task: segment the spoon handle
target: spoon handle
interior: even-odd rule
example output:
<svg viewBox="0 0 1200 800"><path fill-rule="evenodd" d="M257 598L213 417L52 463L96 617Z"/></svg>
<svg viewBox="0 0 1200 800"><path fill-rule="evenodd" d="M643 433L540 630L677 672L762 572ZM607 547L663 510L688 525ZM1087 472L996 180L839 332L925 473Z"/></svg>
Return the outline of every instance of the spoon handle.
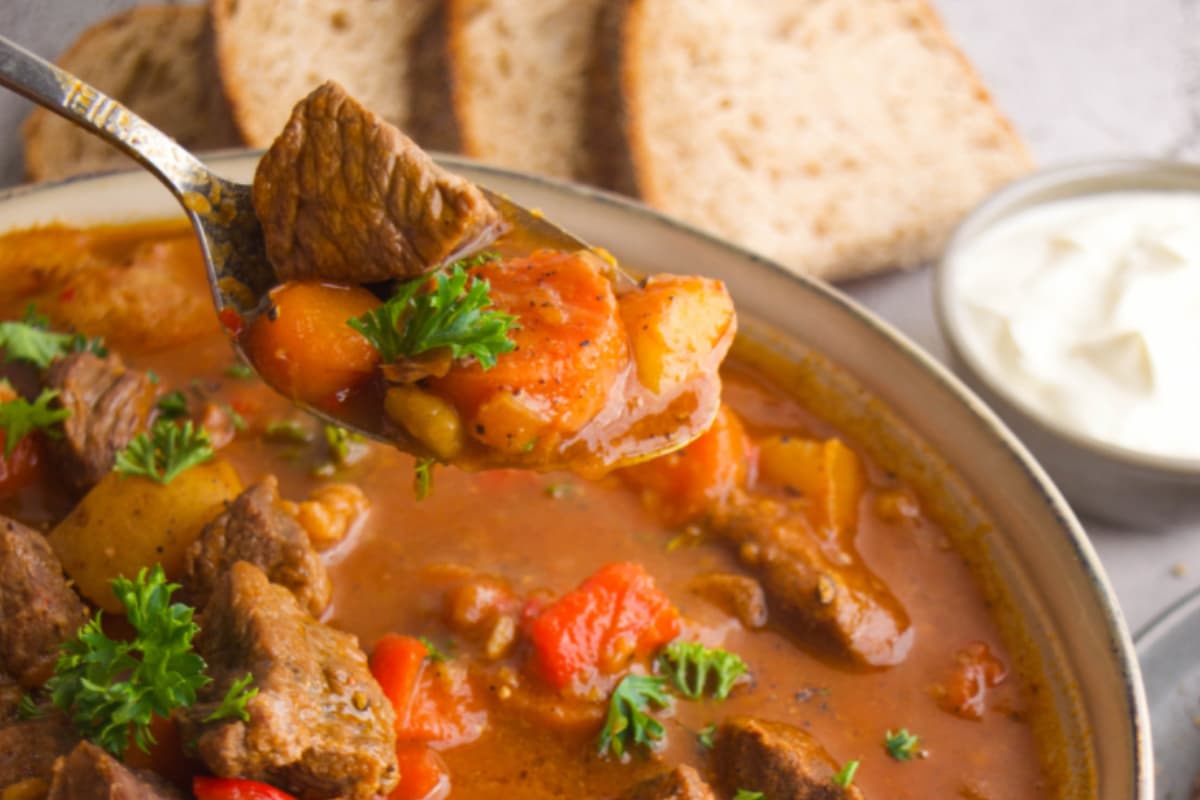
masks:
<svg viewBox="0 0 1200 800"><path fill-rule="evenodd" d="M206 190L210 182L207 168L165 134L104 93L6 38L0 34L0 85L20 94L96 135L135 159L155 175L182 201L186 193Z"/></svg>

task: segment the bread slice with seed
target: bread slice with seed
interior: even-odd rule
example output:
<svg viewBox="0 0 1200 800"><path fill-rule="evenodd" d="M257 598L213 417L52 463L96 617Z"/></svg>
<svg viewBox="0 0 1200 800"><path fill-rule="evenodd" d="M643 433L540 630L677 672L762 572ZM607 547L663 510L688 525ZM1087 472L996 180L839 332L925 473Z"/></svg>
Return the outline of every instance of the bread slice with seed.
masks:
<svg viewBox="0 0 1200 800"><path fill-rule="evenodd" d="M590 164L583 146L584 109L595 19L605 0L445 0L444 26L448 97L439 105L451 135L441 138L424 137L432 147L457 148L468 155L503 166L552 176L583 179ZM427 101L421 104L427 119L438 114L439 102ZM434 86L433 81L424 81L423 86Z"/></svg>
<svg viewBox="0 0 1200 800"><path fill-rule="evenodd" d="M619 0L609 5L597 29L597 57L589 126L589 149L606 184L784 263L797 272L829 279L846 278L889 267L914 266L934 257L963 213L991 190L1030 168L1029 154L925 0Z"/></svg>
<svg viewBox="0 0 1200 800"><path fill-rule="evenodd" d="M58 64L116 98L189 149L198 151L231 147L240 143L221 93L212 56L211 39L204 8L183 6L141 6L109 18L87 29L58 59ZM50 180L90 171L134 166L134 162L111 146L40 107L29 116L22 129L27 176L32 180Z"/></svg>
<svg viewBox="0 0 1200 800"><path fill-rule="evenodd" d="M384 119L403 129L408 128L412 77L410 73L414 37L434 7L434 0L212 0L211 8L221 80L237 126L248 143L259 148L269 145L283 128L294 105L326 80L333 80Z"/></svg>

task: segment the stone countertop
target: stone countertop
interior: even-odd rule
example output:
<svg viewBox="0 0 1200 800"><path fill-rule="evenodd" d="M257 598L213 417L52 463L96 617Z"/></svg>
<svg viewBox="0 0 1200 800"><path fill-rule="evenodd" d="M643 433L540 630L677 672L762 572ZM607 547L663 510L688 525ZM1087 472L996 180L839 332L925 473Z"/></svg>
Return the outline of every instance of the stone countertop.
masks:
<svg viewBox="0 0 1200 800"><path fill-rule="evenodd" d="M1101 156L1161 156L1200 158L1200 0L933 0L946 22L1042 165ZM1200 585L1200 526L1157 532L1119 530L1087 519L1083 520L1110 575L1130 625L1135 632L1163 608ZM130 0L7 0L0 9L0 31L48 58L56 55L88 24L134 3ZM842 287L944 361L948 354L932 313L931 276L929 268L854 282ZM21 158L18 125L31 107L25 100L0 92L0 186L21 180Z"/></svg>

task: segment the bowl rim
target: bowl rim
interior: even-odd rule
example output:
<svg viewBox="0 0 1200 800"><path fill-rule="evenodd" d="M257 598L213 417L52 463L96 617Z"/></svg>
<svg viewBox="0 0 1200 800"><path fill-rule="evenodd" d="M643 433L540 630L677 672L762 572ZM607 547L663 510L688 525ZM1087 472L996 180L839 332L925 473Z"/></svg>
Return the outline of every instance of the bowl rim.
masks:
<svg viewBox="0 0 1200 800"><path fill-rule="evenodd" d="M1116 660L1114 665L1124 684L1123 704L1131 710L1131 789L1136 800L1151 800L1153 792L1153 758L1148 707L1133 640L1111 582L1096 551L1079 520L1057 486L1027 448L988 405L953 372L890 323L847 294L825 281L795 273L773 260L616 192L552 177L542 176L488 164L464 156L433 151L434 160L450 169L463 168L560 193L644 217L764 268L844 311L888 343L895 354L914 363L986 430L1034 491L1063 535L1090 589L1096 594L1106 639L1104 650ZM25 196L107 177L142 171L137 166L0 189L0 205ZM229 148L200 154L203 163L218 170L222 163L259 158L265 150L253 148Z"/></svg>
<svg viewBox="0 0 1200 800"><path fill-rule="evenodd" d="M1006 219L1021 211L1071 199L1125 191L1167 192L1192 191L1200 195L1200 164L1166 159L1128 158L1082 160L1041 169L1007 184L983 200L957 225L933 268L934 307L938 325L953 357L1005 407L1043 435L1061 440L1078 450L1127 466L1159 473L1183 482L1200 484L1200 457L1169 456L1124 446L1060 425L999 381L980 362L967 344L955 312L959 304L952 291L956 265L972 241ZM1157 173L1191 180L1194 188L1138 185L1137 181ZM1023 200L1054 188L1071 189L1062 196L1022 204ZM1083 184L1106 179L1115 184L1104 188L1090 188Z"/></svg>

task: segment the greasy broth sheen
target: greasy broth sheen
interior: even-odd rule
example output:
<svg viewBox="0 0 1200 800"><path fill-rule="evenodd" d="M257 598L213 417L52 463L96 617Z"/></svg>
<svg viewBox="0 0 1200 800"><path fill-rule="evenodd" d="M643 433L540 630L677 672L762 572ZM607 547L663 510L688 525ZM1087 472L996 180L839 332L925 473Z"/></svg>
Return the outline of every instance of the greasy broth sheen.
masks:
<svg viewBox="0 0 1200 800"><path fill-rule="evenodd" d="M893 669L853 671L772 631L750 632L689 589L689 580L708 569L741 570L733 555L716 542L667 549L674 532L656 521L633 492L614 477L590 483L569 475L503 471L472 474L438 467L432 496L419 503L411 493L412 458L378 445L366 459L336 477L357 483L371 499L371 510L349 539L325 555L336 591L328 622L358 635L367 650L380 635L392 631L445 641L453 636L443 622L442 573L446 565L460 565L503 576L520 592L544 587L562 593L609 561L640 561L686 617L688 633L741 654L750 666L754 682L722 702L677 700L666 724L669 740L661 752L620 763L595 756L595 730L570 735L538 729L511 713L483 682L477 687L490 713L488 732L475 743L442 752L452 776L452 798L590 796L612 795L636 780L678 763L707 764L695 732L735 712L796 723L813 733L839 762L862 760L855 780L869 798L1032 798L1048 796L1019 678L1013 674L989 696L990 710L982 721L967 721L941 710L933 690L948 676L957 650L980 640L1011 666L999 630L967 567L938 527L924 515L902 523L886 522L876 511L875 497L896 484L885 470L865 457L872 483L862 502L857 545L865 560L906 606L915 627L915 643L907 660ZM158 372L165 392L200 381L245 416L250 427L219 453L238 469L244 484L274 472L285 497L302 500L318 482L306 451L266 442L258 433L266 422L295 412L260 382L226 377L233 353L214 320L201 338L152 353L120 349L129 364ZM732 363L726 366L724 397L753 433L786 432L826 436L833 432L764 376ZM0 511L46 528L66 511L65 500L52 490L33 488L0 503ZM920 735L930 758L903 763L890 759L883 746L885 731L902 727ZM96 237L89 255L121 262L138 236ZM0 312L16 318L35 288L6 289ZM0 265L22 260L11 239L0 239ZM48 232L29 253L52 252L56 231ZM546 487L567 482L575 488L560 498L551 497ZM165 229L149 228L141 236L166 237ZM164 258L178 258L179 248L168 248Z"/></svg>

